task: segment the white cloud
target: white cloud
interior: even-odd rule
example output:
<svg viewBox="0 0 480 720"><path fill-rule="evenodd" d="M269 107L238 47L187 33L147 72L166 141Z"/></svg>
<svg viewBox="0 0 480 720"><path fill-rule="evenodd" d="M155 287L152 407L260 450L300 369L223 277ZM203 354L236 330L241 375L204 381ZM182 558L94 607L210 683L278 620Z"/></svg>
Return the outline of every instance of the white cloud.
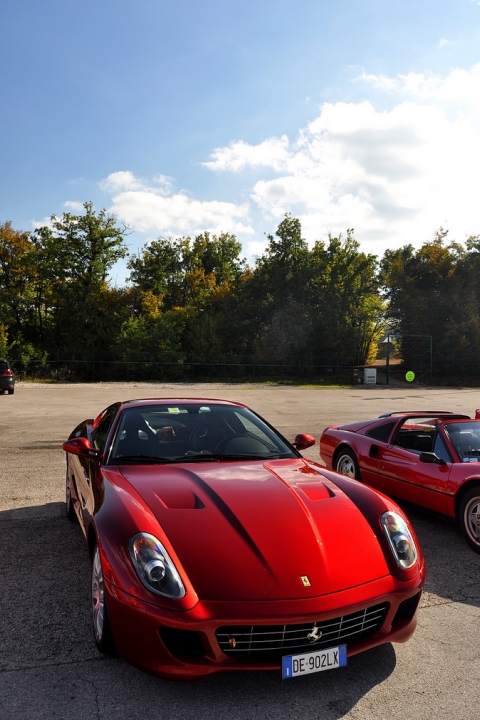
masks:
<svg viewBox="0 0 480 720"><path fill-rule="evenodd" d="M102 190L113 194L113 203L109 210L124 221L133 229L140 232L156 233L164 235L189 235L205 231L216 233L224 231L236 233L254 233L248 222L248 205L217 201L201 201L190 198L182 192L172 193L170 180L162 175L157 176L151 185L135 177L131 171L120 171L111 174L99 183Z"/></svg>
<svg viewBox="0 0 480 720"><path fill-rule="evenodd" d="M430 238L440 226L450 229L450 238L462 241L466 235L480 233L480 209L478 201L478 169L480 165L480 67L479 63L469 70L457 68L445 75L409 73L393 77L363 73L357 80L373 98L380 96L389 109L378 110L372 101L326 103L320 109L317 117L294 137L280 135L252 145L240 139L215 149L202 167L225 176L224 189L229 190L228 172L237 175L248 170L250 201L236 202L232 191L232 201L200 200L174 189L174 179L161 175L146 181L129 170L116 171L100 182L100 188L112 197L111 211L135 230L152 235L191 235L207 230L214 232L229 231L243 237L248 257L261 254L265 247L264 231L270 232L288 211L301 219L304 235L308 240L323 239L330 232L336 235L351 227L364 249L381 256L386 249L412 243L417 247Z"/></svg>
<svg viewBox="0 0 480 720"><path fill-rule="evenodd" d="M248 166L256 168L265 167L272 167L278 170L283 168L288 158L288 148L289 142L287 136L284 135L279 138L270 138L254 146L242 141L234 141L227 147L215 149L212 154L212 161L203 163L204 166L214 171L229 171L238 172L244 169Z"/></svg>
<svg viewBox="0 0 480 720"><path fill-rule="evenodd" d="M63 205L70 210L83 213L84 209L84 206L82 202L76 201L65 201Z"/></svg>
<svg viewBox="0 0 480 720"><path fill-rule="evenodd" d="M480 62L469 70L461 68L452 69L446 76L430 73L414 73L400 74L392 78L382 75L363 74L357 79L379 90L393 91L404 97L408 97L416 101L439 104L448 114L453 116L460 110L469 117L479 119L480 111Z"/></svg>
<svg viewBox="0 0 480 720"><path fill-rule="evenodd" d="M255 145L239 142L215 150L212 163L205 163L209 169L236 172L247 167L255 168L260 172L251 192L251 199L269 220L279 220L289 211L301 218L305 237L310 240L322 238L330 231L336 234L354 226L357 238L371 251L381 255L386 248L412 242L416 246L432 237L435 230L442 225L450 229L452 238L462 241L467 234L480 232L480 215L477 174L480 163L480 63L470 70L454 69L446 77L411 73L393 78L363 74L361 80L383 93L398 95L398 103L388 110L379 111L369 102L324 104L318 117L300 132L294 142L284 136ZM269 176L262 177L262 168L269 169Z"/></svg>

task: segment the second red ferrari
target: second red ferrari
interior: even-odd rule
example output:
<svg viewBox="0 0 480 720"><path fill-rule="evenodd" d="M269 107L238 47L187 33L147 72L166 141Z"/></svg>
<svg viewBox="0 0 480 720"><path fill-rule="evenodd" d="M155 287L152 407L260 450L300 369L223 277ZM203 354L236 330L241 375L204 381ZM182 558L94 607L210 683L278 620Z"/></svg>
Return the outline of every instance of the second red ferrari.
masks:
<svg viewBox="0 0 480 720"><path fill-rule="evenodd" d="M403 499L457 519L465 539L472 549L480 554L480 411L476 411L475 418L443 411L390 412L375 419L325 428L320 440L320 455L327 466L346 476L360 480L389 495Z"/></svg>

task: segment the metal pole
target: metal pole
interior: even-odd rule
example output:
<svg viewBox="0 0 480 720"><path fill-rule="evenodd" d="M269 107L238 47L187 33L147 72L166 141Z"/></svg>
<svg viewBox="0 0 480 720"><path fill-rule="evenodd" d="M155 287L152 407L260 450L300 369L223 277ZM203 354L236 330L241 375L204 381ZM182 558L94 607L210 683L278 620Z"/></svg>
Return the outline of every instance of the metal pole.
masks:
<svg viewBox="0 0 480 720"><path fill-rule="evenodd" d="M386 364L386 383L388 386L390 381L389 368L389 364L390 344L390 336L388 333L387 338L387 343Z"/></svg>
<svg viewBox="0 0 480 720"><path fill-rule="evenodd" d="M430 336L430 380L431 386L433 383L433 339L431 334Z"/></svg>

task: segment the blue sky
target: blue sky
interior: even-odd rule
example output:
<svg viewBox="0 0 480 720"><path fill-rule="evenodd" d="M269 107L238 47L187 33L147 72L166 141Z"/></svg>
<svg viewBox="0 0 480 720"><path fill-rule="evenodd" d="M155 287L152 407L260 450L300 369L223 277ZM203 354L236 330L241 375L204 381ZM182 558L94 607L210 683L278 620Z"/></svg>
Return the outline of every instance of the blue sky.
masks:
<svg viewBox="0 0 480 720"><path fill-rule="evenodd" d="M5 0L1 5L0 83L2 103L0 147L0 222L11 220L15 228L29 230L66 211L76 212L87 199L112 211L133 229L128 241L132 252L153 238L194 234L203 230L236 232L249 259L263 251L266 233L273 232L287 211L301 218L305 237L311 242L352 228L363 249L381 256L385 249L411 243L418 247L442 226L449 230L449 238L462 242L468 234L479 234L478 171L480 164L480 3L472 0L340 0L336 2L279 0L203 0L67 0ZM112 275L121 284L126 272L121 264Z"/></svg>

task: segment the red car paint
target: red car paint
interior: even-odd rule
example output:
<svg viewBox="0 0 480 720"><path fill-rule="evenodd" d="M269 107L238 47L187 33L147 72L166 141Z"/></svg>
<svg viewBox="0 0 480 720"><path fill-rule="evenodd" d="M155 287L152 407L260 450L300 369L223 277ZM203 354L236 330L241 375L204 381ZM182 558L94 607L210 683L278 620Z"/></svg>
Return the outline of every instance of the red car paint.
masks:
<svg viewBox="0 0 480 720"><path fill-rule="evenodd" d="M355 478L391 496L411 502L456 519L468 543L475 551L480 552L480 414L477 410L475 419L445 411L392 412L375 419L325 428L320 439L320 455L326 466Z"/></svg>
<svg viewBox="0 0 480 720"><path fill-rule="evenodd" d="M81 422L64 445L67 455L67 512L79 520L92 556L98 544L104 579L105 602L116 649L133 664L158 676L181 680L192 679L220 671L280 669L282 656L295 653L279 644L270 653L241 650L239 639L245 628L294 628L301 636L301 652L318 649L306 639L314 624L343 618L382 605L375 627L357 625L352 637L345 638L349 656L386 642L407 640L413 632L425 574L423 556L412 529L418 557L412 568L404 569L396 563L379 518L389 509L406 519L393 501L353 480L333 473L306 459L274 429L241 404L205 399L153 399L115 404L94 420ZM185 595L177 599L152 593L139 579L129 552L129 542L138 532L151 534L163 544L183 583ZM128 437L126 412L148 418L148 429L136 433L137 446L151 442L150 429L161 439L158 447L185 449L185 442L193 444L198 455L185 455L185 459L151 465L141 452L139 462L118 450ZM235 431L228 437L215 438L217 450L206 445L225 419ZM257 459L249 456L235 458L232 448L252 448L266 456ZM297 434L296 445L304 448L315 441L309 436ZM244 434L235 423L239 418L247 424ZM283 452L269 450L275 441ZM253 428L252 419L265 433Z"/></svg>

